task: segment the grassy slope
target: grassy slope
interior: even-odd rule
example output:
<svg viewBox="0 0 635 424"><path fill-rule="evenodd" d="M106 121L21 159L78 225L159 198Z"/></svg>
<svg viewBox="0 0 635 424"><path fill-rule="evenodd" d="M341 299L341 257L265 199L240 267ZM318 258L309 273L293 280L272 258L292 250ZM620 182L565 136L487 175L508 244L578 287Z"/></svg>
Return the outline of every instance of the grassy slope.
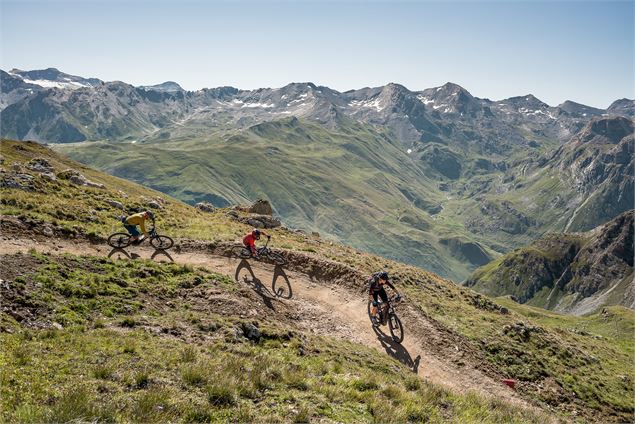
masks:
<svg viewBox="0 0 635 424"><path fill-rule="evenodd" d="M426 317L451 333L463 338L472 350L482 357L484 362L506 376L523 380L520 390L528 396L553 406L562 413L601 411L603 417L624 418L633 414L632 386L619 382L625 377L627 382L635 379L635 374L631 366L633 359L633 341L604 337L589 343L575 332L549 325L536 325L528 307L514 305L515 312L506 315L500 313L496 304L466 288L459 287L423 270L359 252L352 248L293 233L283 229L273 230L275 246L308 252L313 255L346 263L366 273L387 267L408 297ZM119 194L121 200L133 202L139 196L151 197L159 194L89 169L83 169L84 174L91 179L105 184L111 189L103 190L81 187L74 187L62 180L55 186L42 185L42 193L28 193L18 190L2 190L2 212L39 218L49 222L54 220L70 228L76 226L105 235L114 228L110 217L118 211L99 200L100 196L115 196L119 188L133 195L126 198ZM167 204L159 213L161 230L173 235L212 240L216 239L231 240L240 236L247 227L228 220L222 211L212 214L203 214L188 206L163 196ZM81 166L35 144L22 144L27 150L15 150L16 143L2 142L2 154L8 164L14 161L27 162L32 156L45 156L60 169ZM532 332L526 340L513 331L505 331L506 326L514 326L518 321L543 330ZM97 203L105 209L96 213L103 220L96 223L83 219ZM565 395L561 397L551 395L544 390L545 382L554 382ZM72 200L74 206L68 209L72 214L60 217L58 209L65 209ZM634 317L632 311L624 311L623 320L632 323ZM582 372L584 377L572 382L569 377ZM616 344L628 344L628 349L621 353ZM566 317L576 323L578 318ZM613 325L610 317L605 324Z"/></svg>
<svg viewBox="0 0 635 424"><path fill-rule="evenodd" d="M20 265L22 273L13 286L21 302L39 310L38 322L42 324L48 319L65 324L65 329L34 330L22 327L3 314L2 325L16 331L0 335L4 348L0 354L2 419L7 422L65 422L69 421L200 422L219 420L271 422L292 420L303 423L314 417L337 421L418 422L422 421L449 422L483 420L490 422L539 422L544 419L497 401L488 401L474 395L457 395L421 381L399 363L374 350L342 341L288 331L284 324L271 320L258 322L263 338L254 344L241 335L241 326L247 322L224 311L213 312L214 301L202 306L190 292L214 292L217 297L239 295L239 289L230 279L202 270L143 261L117 262L94 257L56 256L34 254L4 257Z"/></svg>

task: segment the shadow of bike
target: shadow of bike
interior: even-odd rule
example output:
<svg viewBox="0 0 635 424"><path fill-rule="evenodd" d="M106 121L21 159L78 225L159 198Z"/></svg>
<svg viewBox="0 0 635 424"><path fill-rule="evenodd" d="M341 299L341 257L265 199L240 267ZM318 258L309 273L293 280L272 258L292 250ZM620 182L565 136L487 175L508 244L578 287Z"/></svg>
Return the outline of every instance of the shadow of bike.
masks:
<svg viewBox="0 0 635 424"><path fill-rule="evenodd" d="M108 258L115 259L123 259L122 256L128 259L132 259L131 258L130 254L123 249L121 248L114 248L107 254Z"/></svg>
<svg viewBox="0 0 635 424"><path fill-rule="evenodd" d="M409 369L417 374L420 363L421 357L419 354L413 361L413 359L407 349L400 344L395 342L390 335L386 334L378 327L373 327L373 330L382 346L388 354L409 368Z"/></svg>
<svg viewBox="0 0 635 424"><path fill-rule="evenodd" d="M162 257L166 257L169 262L174 262L174 260L168 252L167 250L163 249L155 249L155 252L152 254L151 259L154 260L158 257L160 258ZM159 260L160 262L164 262L166 260L160 259Z"/></svg>
<svg viewBox="0 0 635 424"><path fill-rule="evenodd" d="M131 253L128 252L122 248L113 248L109 253L107 256L112 259L137 259L141 257L137 254L130 252Z"/></svg>
<svg viewBox="0 0 635 424"><path fill-rule="evenodd" d="M293 294L289 279L281 265L275 265L274 272L272 282L272 290L275 296L286 299L290 299Z"/></svg>
<svg viewBox="0 0 635 424"><path fill-rule="evenodd" d="M262 298L264 304L271 310L275 311L272 301L276 299L275 295L268 290L267 287L262 284L261 280L256 277L249 263L246 259L242 259L235 271L235 280L238 282L243 282L249 286L256 293ZM241 276L241 271L244 270L248 271Z"/></svg>

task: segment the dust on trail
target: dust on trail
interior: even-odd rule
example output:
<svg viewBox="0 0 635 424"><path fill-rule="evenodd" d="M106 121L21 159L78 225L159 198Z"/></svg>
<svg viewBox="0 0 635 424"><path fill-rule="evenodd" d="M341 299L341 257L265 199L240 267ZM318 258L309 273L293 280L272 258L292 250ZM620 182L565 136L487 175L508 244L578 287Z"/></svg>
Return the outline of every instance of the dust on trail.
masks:
<svg viewBox="0 0 635 424"><path fill-rule="evenodd" d="M454 362L430 340L435 328L424 318L411 313L401 316L406 333L402 345L392 342L386 326L374 331L367 316L367 296L358 290L317 281L302 273L277 269L272 265L254 261L246 261L205 253L158 251L147 245L134 246L124 250L116 250L107 245L91 244L85 241L54 239L0 237L0 254L26 253L33 248L40 252L56 254L69 253L79 255L109 256L113 259L133 259L140 258L203 267L211 271L235 277L239 282L259 292L264 301L273 299L277 302L284 302L287 310L293 310L292 318L298 329L360 343L391 355L417 373L424 379L461 393L472 391L484 396L503 400L536 411L541 411L521 397L518 393L474 367L467 358L458 365ZM284 289L279 296L274 295L272 285L275 280L275 290Z"/></svg>

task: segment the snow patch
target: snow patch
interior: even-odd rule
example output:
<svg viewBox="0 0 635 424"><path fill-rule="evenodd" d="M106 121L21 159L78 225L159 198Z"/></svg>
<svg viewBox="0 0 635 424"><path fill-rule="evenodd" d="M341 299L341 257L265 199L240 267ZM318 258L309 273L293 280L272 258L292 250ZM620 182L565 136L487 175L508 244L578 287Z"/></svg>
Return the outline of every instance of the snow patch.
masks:
<svg viewBox="0 0 635 424"><path fill-rule="evenodd" d="M407 153L410 154L412 153L412 149L407 149Z"/></svg>
<svg viewBox="0 0 635 424"><path fill-rule="evenodd" d="M23 78L23 82L31 84L38 85L44 88L48 88L71 89L76 89L84 87L88 87L88 85L83 84L76 82L60 82L48 80L31 80Z"/></svg>
<svg viewBox="0 0 635 424"><path fill-rule="evenodd" d="M439 108L445 107L445 109L446 113L448 109L448 105L446 104L443 104L439 105L434 105L433 108L434 110L441 109Z"/></svg>
<svg viewBox="0 0 635 424"><path fill-rule="evenodd" d="M422 95L418 95L420 96L417 96L417 99L421 101L424 105L426 105L430 103L434 103L434 100L429 98Z"/></svg>
<svg viewBox="0 0 635 424"><path fill-rule="evenodd" d="M384 107L380 104L380 100L381 99L377 98L373 100L359 101L351 101L348 105L352 107L365 108L373 108L377 110L378 112L384 109Z"/></svg>
<svg viewBox="0 0 635 424"><path fill-rule="evenodd" d="M253 102L255 103L245 103L240 107L243 108L271 108L275 106L276 105L272 103L268 104L264 103L259 103Z"/></svg>

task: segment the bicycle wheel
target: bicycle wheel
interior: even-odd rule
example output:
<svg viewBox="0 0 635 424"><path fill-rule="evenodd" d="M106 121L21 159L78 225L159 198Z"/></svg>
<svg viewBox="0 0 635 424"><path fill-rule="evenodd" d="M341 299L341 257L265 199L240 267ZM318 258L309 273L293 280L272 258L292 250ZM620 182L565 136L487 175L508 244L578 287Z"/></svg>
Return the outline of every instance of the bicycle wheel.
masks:
<svg viewBox="0 0 635 424"><path fill-rule="evenodd" d="M402 343L404 336L404 332L403 327L398 317L394 314L390 314L388 323L389 325L390 332L394 341L397 343Z"/></svg>
<svg viewBox="0 0 635 424"><path fill-rule="evenodd" d="M232 249L232 256L235 257L243 259L247 259L251 258L251 251L245 247L241 246L237 246Z"/></svg>
<svg viewBox="0 0 635 424"><path fill-rule="evenodd" d="M128 233L115 233L110 235L107 242L111 247L119 249L124 248L130 245L130 241L131 237Z"/></svg>
<svg viewBox="0 0 635 424"><path fill-rule="evenodd" d="M273 262L277 265L285 265L287 262L285 258L281 255L277 253L271 252L269 252L267 256Z"/></svg>
<svg viewBox="0 0 635 424"><path fill-rule="evenodd" d="M163 235L159 235L154 237L150 240L151 245L157 249L164 250L166 250L172 247L174 242L173 239L168 236Z"/></svg>

